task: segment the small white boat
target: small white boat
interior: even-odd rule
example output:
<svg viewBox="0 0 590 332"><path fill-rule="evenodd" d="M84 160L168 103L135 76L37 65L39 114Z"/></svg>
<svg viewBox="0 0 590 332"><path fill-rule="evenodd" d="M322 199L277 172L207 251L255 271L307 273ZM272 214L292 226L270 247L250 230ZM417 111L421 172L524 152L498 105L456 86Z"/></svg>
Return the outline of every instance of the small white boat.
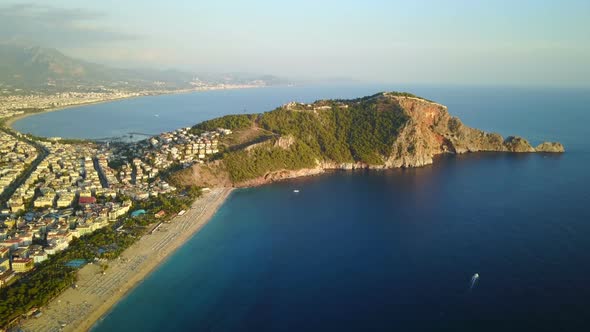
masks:
<svg viewBox="0 0 590 332"><path fill-rule="evenodd" d="M298 193L301 192L297 189L294 189L293 191L294 193Z"/></svg>
<svg viewBox="0 0 590 332"><path fill-rule="evenodd" d="M472 290L475 286L478 281L479 277L479 275L480 274L476 273L472 276L470 283L470 285L469 289Z"/></svg>

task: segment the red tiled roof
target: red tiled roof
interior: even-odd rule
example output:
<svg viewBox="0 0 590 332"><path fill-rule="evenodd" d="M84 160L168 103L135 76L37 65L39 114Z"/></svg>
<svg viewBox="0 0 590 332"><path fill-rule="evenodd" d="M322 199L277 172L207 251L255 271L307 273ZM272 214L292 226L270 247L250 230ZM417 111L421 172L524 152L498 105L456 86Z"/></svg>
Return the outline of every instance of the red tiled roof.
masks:
<svg viewBox="0 0 590 332"><path fill-rule="evenodd" d="M79 204L92 204L96 202L96 198L94 197L80 197L79 200Z"/></svg>

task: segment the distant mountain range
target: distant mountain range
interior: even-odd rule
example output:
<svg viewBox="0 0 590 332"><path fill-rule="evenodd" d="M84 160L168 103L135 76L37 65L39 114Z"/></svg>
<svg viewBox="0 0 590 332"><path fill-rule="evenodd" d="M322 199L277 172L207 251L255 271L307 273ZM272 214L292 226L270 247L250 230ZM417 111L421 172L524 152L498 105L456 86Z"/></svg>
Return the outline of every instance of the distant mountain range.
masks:
<svg viewBox="0 0 590 332"><path fill-rule="evenodd" d="M288 83L286 81L272 75L228 74L201 74L172 70L130 69L114 68L68 57L56 49L9 44L0 44L0 86L9 86L28 89L48 89L95 88L100 87L136 89L178 89L194 87L201 85L226 84L250 84L273 85Z"/></svg>

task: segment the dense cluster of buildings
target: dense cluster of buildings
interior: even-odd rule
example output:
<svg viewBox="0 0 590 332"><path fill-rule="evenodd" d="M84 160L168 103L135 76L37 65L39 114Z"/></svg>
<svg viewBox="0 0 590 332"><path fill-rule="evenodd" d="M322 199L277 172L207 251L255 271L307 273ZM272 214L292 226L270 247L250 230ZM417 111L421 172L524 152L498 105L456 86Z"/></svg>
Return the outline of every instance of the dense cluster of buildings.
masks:
<svg viewBox="0 0 590 332"><path fill-rule="evenodd" d="M28 272L34 268L34 264L44 261L47 257L67 248L72 239L104 227L111 221L128 212L132 201L112 202L102 199L100 204L96 198L108 197L116 197L116 191L102 185L98 169L94 163L97 150L91 145L72 145L55 142L38 142L50 153L32 170L24 182L17 187L1 209L0 250L4 255L0 259L0 287L10 281L15 274ZM16 144L24 144L18 140Z"/></svg>
<svg viewBox="0 0 590 332"><path fill-rule="evenodd" d="M189 83L186 88L182 88L171 90L164 88L168 84L164 82L151 82L154 86L149 90L133 91L105 86L99 86L94 88L90 91L83 89L76 91L49 93L27 93L18 89L11 89L2 86L0 81L0 95L2 99L0 103L0 118L6 118L22 114L28 109L43 110L104 101L133 97L168 93L216 90L263 87L268 84L261 80L256 80L241 84L235 83L217 83L201 81L197 79Z"/></svg>
<svg viewBox="0 0 590 332"><path fill-rule="evenodd" d="M0 131L0 194L8 187L14 183L27 166L31 164L37 157L38 153L35 147L10 135Z"/></svg>
<svg viewBox="0 0 590 332"><path fill-rule="evenodd" d="M45 109L63 107L80 104L89 103L145 95L145 92L131 92L115 90L106 90L99 92L67 92L48 94L37 94L17 95L3 96L0 105L0 118L5 118L23 114L25 109Z"/></svg>
<svg viewBox="0 0 590 332"><path fill-rule="evenodd" d="M157 169L164 169L169 167L174 164L179 164L185 167L194 163L201 163L210 156L219 152L219 137L232 134L232 130L220 128L213 131L206 131L198 134L193 132L190 128L182 128L177 130L160 134L159 136L155 136L146 141L139 142L133 145L128 145L123 153L132 155L144 160L153 167Z"/></svg>
<svg viewBox="0 0 590 332"><path fill-rule="evenodd" d="M0 149L2 156L0 171L0 183L6 183L2 190L7 190L18 176L29 175L15 188L11 188L12 194L2 205L0 212L0 286L5 285L18 273L25 273L33 269L36 263L44 261L47 257L67 248L69 243L73 239L107 226L113 221L128 213L133 200L141 200L177 190L160 176L162 171L175 164L185 166L200 162L219 151L218 142L220 136L231 134L230 130L222 129L195 134L188 127L171 132L165 133L140 142L118 145L88 143L74 144L63 144L58 140L38 141L36 147L11 135L2 133L0 137ZM40 153L37 149L43 149L48 154L35 167L31 166ZM117 165L116 169L111 167L113 163Z"/></svg>

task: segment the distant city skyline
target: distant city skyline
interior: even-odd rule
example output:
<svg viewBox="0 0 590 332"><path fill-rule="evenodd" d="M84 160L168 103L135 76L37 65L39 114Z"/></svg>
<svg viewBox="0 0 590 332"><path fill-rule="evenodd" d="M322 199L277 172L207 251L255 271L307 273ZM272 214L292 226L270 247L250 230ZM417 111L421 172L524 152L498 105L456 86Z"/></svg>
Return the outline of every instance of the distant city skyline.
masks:
<svg viewBox="0 0 590 332"><path fill-rule="evenodd" d="M590 86L590 2L581 0L551 1L468 1L464 0L440 1L311 1L275 2L267 0L210 2L173 0L164 2L134 0L121 2L111 0L90 2L56 0L49 2L23 3L16 1L5 1L0 6L0 42L18 42L57 48L69 56L120 67L174 68L202 72L245 72L276 75L299 80L315 80L341 78L372 82L450 84L488 84Z"/></svg>

